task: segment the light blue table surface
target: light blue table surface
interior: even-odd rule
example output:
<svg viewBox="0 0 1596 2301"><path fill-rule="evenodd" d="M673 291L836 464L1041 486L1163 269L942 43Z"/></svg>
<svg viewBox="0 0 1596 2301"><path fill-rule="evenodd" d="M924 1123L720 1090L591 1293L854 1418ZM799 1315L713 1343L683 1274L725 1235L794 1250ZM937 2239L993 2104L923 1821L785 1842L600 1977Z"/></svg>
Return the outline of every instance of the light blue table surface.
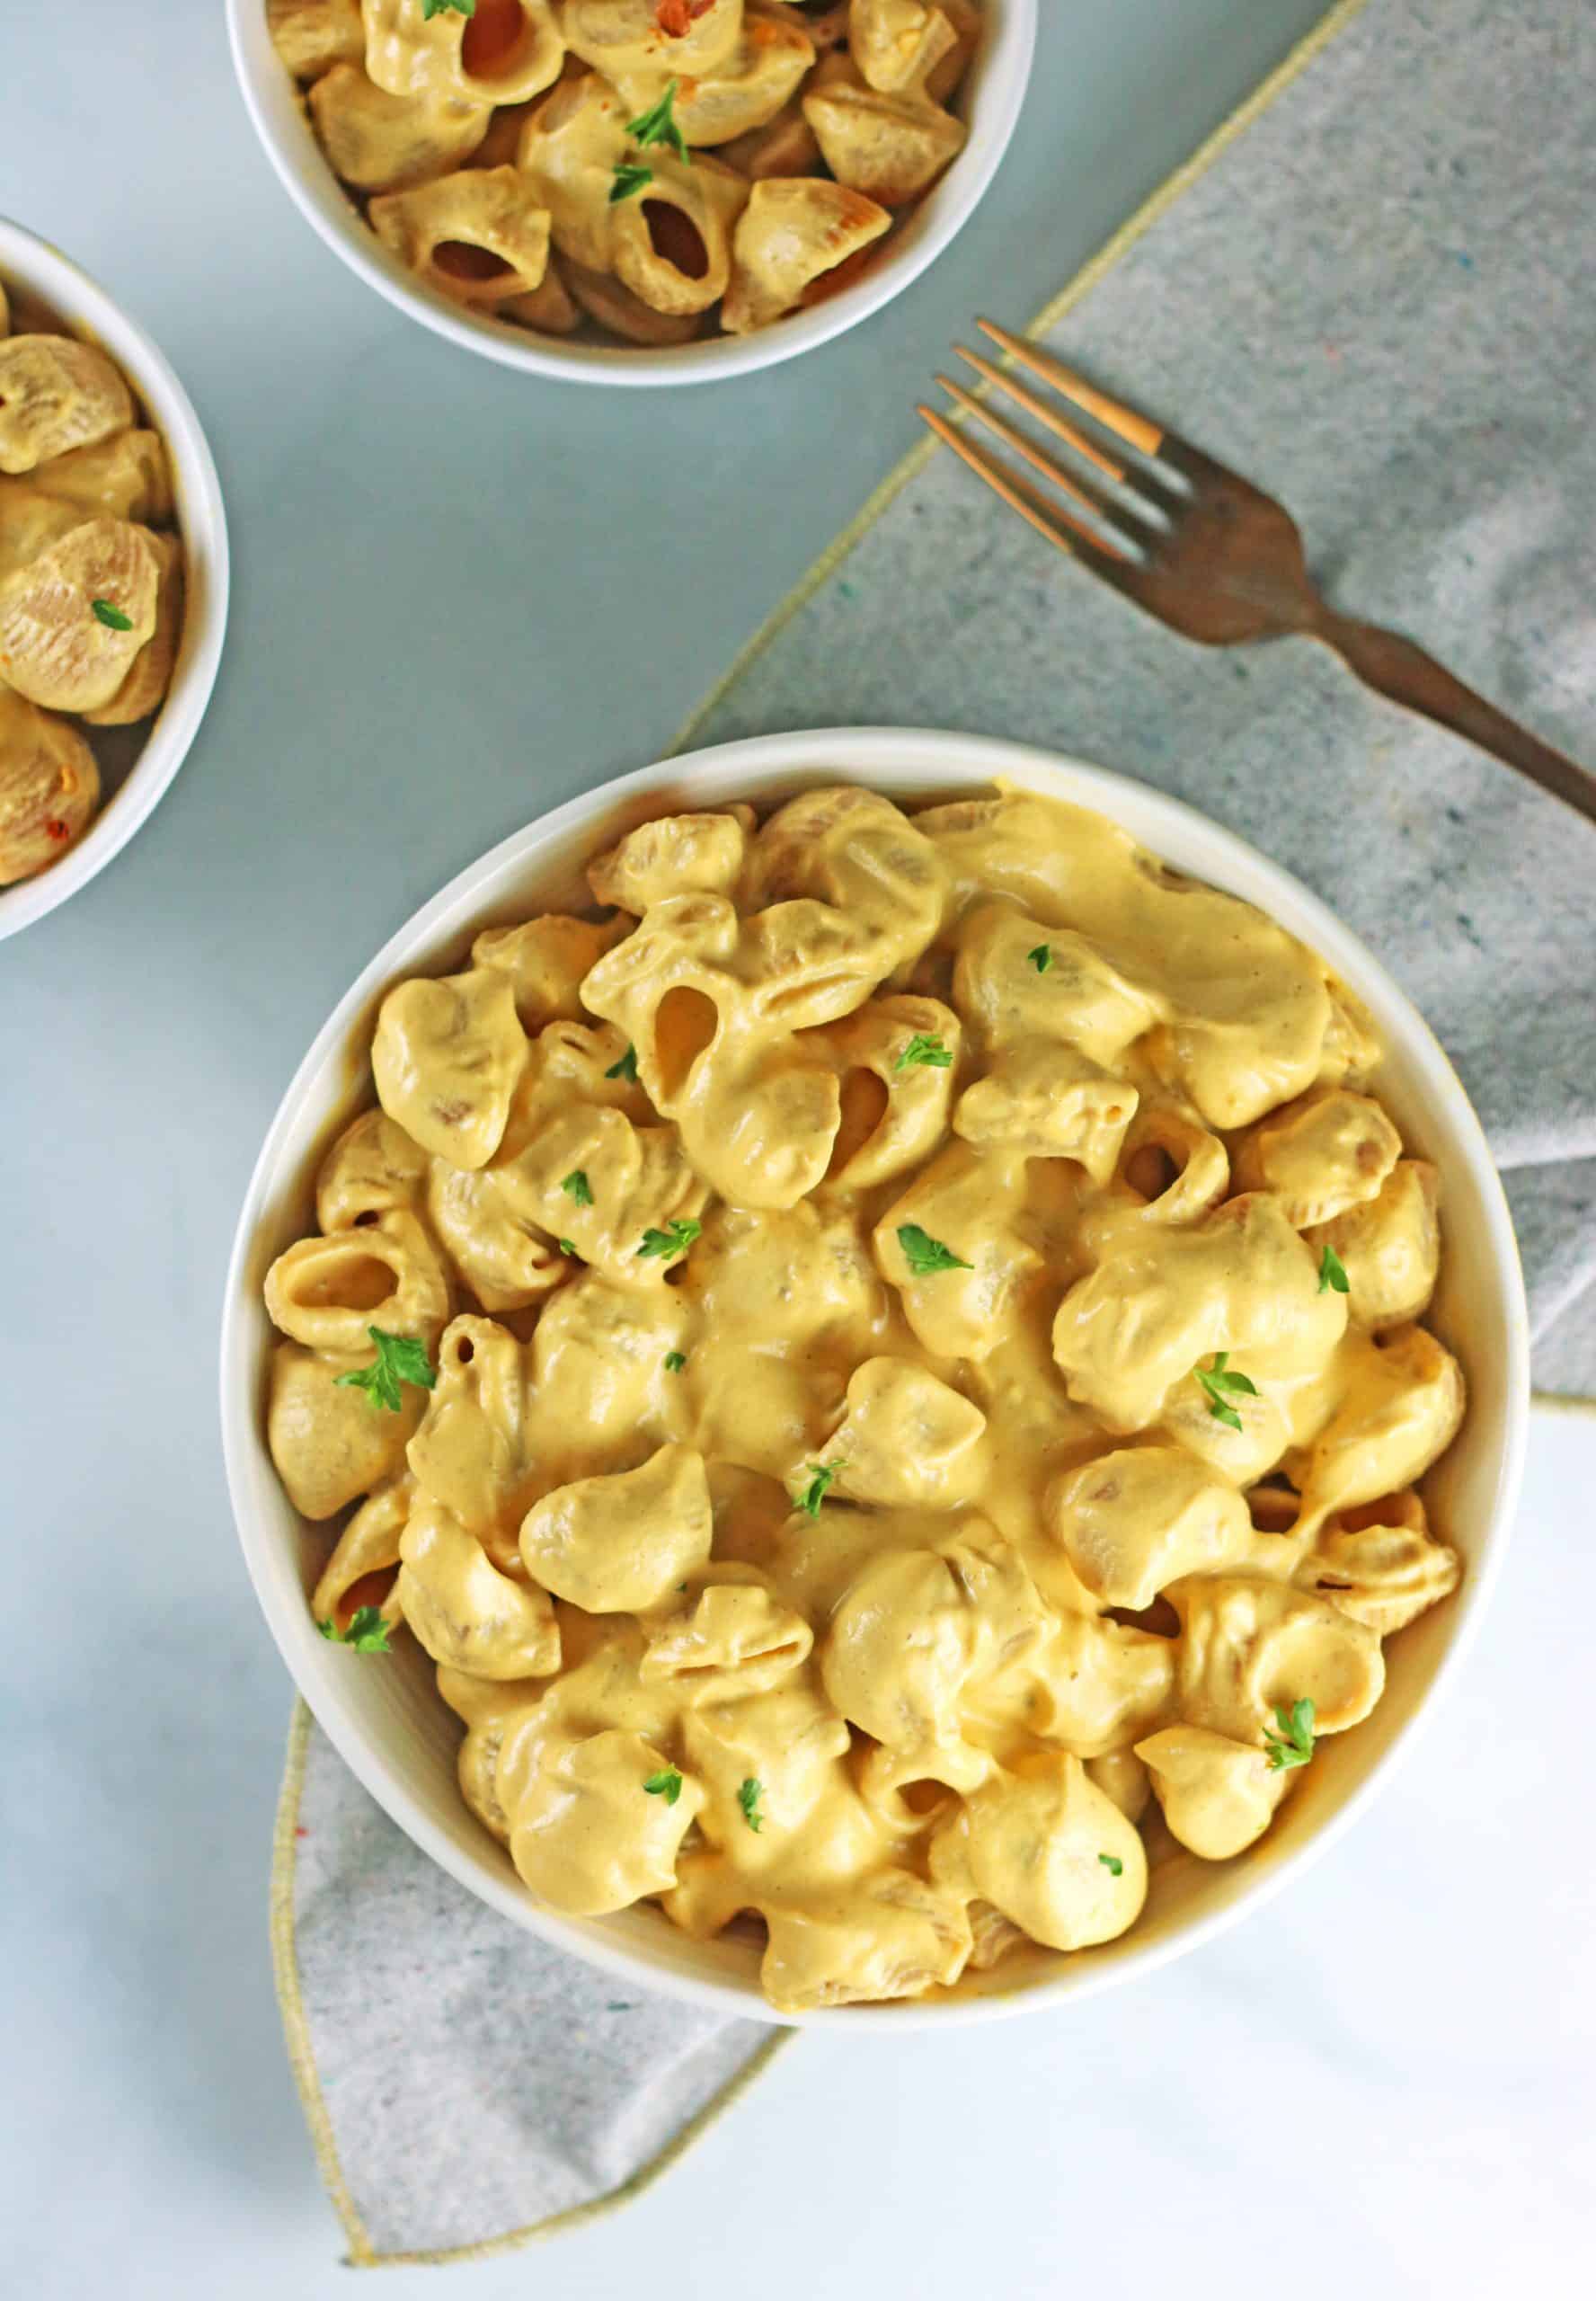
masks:
<svg viewBox="0 0 1596 2301"><path fill-rule="evenodd" d="M4 1539L3 1997L0 2291L22 2297L320 2297L346 2288L281 2043L266 1947L266 1867L290 1688L247 1587L222 1481L213 1376L224 1262L250 1162L298 1055L352 975L418 902L482 849L553 803L656 753L752 631L917 434L912 404L977 307L1023 322L1317 18L1317 0L1045 0L1038 67L1015 143L983 209L933 271L863 329L802 360L730 386L625 395L526 379L471 359L403 320L322 247L270 173L235 90L217 0L3 0L0 210L46 232L110 287L170 354L209 430L229 507L235 574L230 641L208 721L184 771L137 840L93 885L0 951L0 1519ZM953 2067L928 2047L803 2048L643 2207L529 2257L464 2270L393 2273L407 2293L427 2276L481 2295L707 2292L874 2294L897 2260L917 2297L1075 2291L1076 2227L1092 2227L1091 2291L1139 2294L1137 2208L1071 2199L1045 2115L1073 2060L1066 2035L1015 2024L964 2037ZM1217 2296L1266 2159L1245 2175L1197 2135L1182 2178L1210 2186L1182 2284ZM949 2139L967 2119L967 2083L991 2104L958 2208L982 2247L938 2244L937 2089ZM833 2111L842 2095L905 2137L873 2187L867 2131L846 2147ZM1298 2301L1346 2289L1334 2234L1280 2286ZM1111 2081L1116 2022L1091 2008L1095 2092ZM846 2207L845 2225L816 2230L821 2196ZM1182 1984L1163 1977L1164 2017L1178 2021Z"/></svg>

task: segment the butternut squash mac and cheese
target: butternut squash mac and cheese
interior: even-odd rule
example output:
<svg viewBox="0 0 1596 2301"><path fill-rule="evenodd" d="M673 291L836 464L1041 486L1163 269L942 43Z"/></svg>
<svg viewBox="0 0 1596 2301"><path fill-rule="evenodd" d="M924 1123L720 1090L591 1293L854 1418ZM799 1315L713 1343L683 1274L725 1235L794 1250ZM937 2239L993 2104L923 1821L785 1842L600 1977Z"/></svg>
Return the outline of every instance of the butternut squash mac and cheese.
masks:
<svg viewBox="0 0 1596 2301"><path fill-rule="evenodd" d="M867 789L812 790L759 822L746 806L646 822L590 865L594 916L548 916L479 935L463 973L400 983L383 1000L370 1054L378 1102L335 1142L316 1182L318 1230L270 1268L270 1448L302 1515L341 1524L311 1604L327 1636L379 1653L406 1626L463 1722L462 1794L544 1904L590 1915L647 1899L692 1935L751 1918L767 1930L762 1979L780 2009L923 1994L1029 1941L1068 1952L1121 1935L1142 1910L1150 1856L1235 1857L1262 1835L1325 1737L1357 1727L1382 1693L1381 1641L1455 1588L1458 1555L1431 1532L1419 1483L1459 1428L1465 1397L1458 1364L1422 1323L1438 1271L1437 1181L1369 1088L1380 1053L1363 1016L1316 956L1249 904L1172 873L1108 820L1015 788L909 814Z"/></svg>
<svg viewBox="0 0 1596 2301"><path fill-rule="evenodd" d="M0 280L0 887L35 875L60 858L82 836L100 804L102 773L126 762L111 731L129 728L156 712L169 684L182 625L183 574L166 451L158 433L146 427L122 373L99 347L69 333L37 299L10 295Z"/></svg>
<svg viewBox="0 0 1596 2301"><path fill-rule="evenodd" d="M627 344L680 344L708 330L747 333L847 282L964 146L966 127L950 108L983 34L979 0L264 0L278 53L300 84L322 151L377 236L412 272L458 305L549 334L570 335L586 322Z"/></svg>

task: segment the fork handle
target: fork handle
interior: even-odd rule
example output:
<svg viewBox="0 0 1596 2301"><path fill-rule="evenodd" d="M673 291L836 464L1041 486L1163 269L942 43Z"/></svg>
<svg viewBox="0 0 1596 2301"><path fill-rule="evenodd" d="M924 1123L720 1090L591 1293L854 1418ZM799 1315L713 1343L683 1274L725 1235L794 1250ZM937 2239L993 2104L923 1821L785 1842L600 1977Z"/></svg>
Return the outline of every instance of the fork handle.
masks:
<svg viewBox="0 0 1596 2301"><path fill-rule="evenodd" d="M1454 676L1414 643L1389 630L1325 611L1313 634L1333 648L1368 686L1460 734L1525 776L1592 821L1596 822L1596 776L1531 733Z"/></svg>

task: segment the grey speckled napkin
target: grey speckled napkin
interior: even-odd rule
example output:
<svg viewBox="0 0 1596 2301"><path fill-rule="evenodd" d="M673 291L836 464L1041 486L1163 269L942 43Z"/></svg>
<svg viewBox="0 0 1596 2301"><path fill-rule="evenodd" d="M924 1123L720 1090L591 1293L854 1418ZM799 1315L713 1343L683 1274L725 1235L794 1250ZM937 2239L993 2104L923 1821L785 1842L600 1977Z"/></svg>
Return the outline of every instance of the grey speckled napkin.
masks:
<svg viewBox="0 0 1596 2301"><path fill-rule="evenodd" d="M279 1817L272 1896L273 1952L289 2051L324 2180L347 2233L353 2264L466 2258L567 2225L643 2188L755 2072L787 2033L721 2017L638 1988L549 1947L490 1910L421 1853L357 1783L301 1703L297 1709Z"/></svg>
<svg viewBox="0 0 1596 2301"><path fill-rule="evenodd" d="M1596 8L1574 0L1370 0L1360 14L1069 306L1054 340L1290 503L1339 603L1405 629L1574 756L1596 757L1596 427L1590 422L1596 319L1590 274L1596 203ZM1378 700L1308 642L1219 653L1176 640L1056 556L945 454L935 455L819 585L809 585L692 731L702 741L826 720L961 726L1031 739L1136 773L1223 820L1317 887L1388 962L1437 1027L1484 1115L1510 1186L1530 1280L1541 1385L1596 1391L1596 831L1457 741ZM516 1931L453 1885L379 1814L301 1712L279 1826L273 1923L289 2042L320 2154L358 2261L445 2256L517 2239L643 2180L758 2061L763 2033L620 1986Z"/></svg>

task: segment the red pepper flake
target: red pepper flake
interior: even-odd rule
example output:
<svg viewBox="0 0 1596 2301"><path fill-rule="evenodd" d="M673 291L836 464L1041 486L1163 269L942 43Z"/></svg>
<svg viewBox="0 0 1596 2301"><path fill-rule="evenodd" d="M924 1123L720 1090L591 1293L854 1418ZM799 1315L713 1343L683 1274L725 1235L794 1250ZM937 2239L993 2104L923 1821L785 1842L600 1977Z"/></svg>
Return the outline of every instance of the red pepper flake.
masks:
<svg viewBox="0 0 1596 2301"><path fill-rule="evenodd" d="M714 4L714 0L657 0L655 13L658 27L669 38L683 38L691 29L693 23Z"/></svg>
<svg viewBox="0 0 1596 2301"><path fill-rule="evenodd" d="M295 1830L296 1839L305 1839L308 1835L307 1829L303 1826L297 1826Z"/></svg>
<svg viewBox="0 0 1596 2301"><path fill-rule="evenodd" d="M46 821L44 828L47 834L52 840L60 841L65 840L70 837L70 826L64 821L58 818L50 818Z"/></svg>

